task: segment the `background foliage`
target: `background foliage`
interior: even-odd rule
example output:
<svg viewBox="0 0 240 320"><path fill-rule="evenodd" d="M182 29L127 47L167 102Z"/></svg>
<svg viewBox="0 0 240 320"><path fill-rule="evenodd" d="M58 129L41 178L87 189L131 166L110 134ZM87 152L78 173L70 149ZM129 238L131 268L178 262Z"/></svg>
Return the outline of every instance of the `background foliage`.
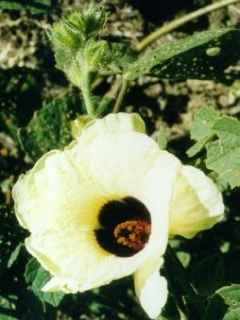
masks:
<svg viewBox="0 0 240 320"><path fill-rule="evenodd" d="M164 272L169 282L170 296L160 320L181 320L185 319L206 320L240 320L240 205L239 201L240 171L240 82L239 78L240 34L238 27L240 20L240 5L233 5L200 18L159 39L151 48L139 53L134 50L138 39L142 38L161 24L214 1L208 0L180 1L170 0L166 3L152 0L133 1L129 0L101 1L107 11L108 18L103 30L101 24L95 24L96 30L86 29L81 38L81 44L70 52L71 56L81 53L89 66L91 103L94 107L100 106L98 111L104 113L113 107L116 96L113 84L122 77L128 82L128 90L120 110L139 112L147 123L148 133L154 137L162 148L167 148L185 162L200 167L214 179L223 192L226 206L226 220L211 230L200 234L190 241L179 238L171 240L166 256ZM52 40L57 62L58 70L48 35L52 24L72 9L80 9L89 1L67 0L16 0L12 1L0 1L0 219L0 320L59 319L147 319L134 297L132 278L121 279L108 286L78 295L48 294L40 290L50 276L25 250L23 241L27 234L19 227L14 215L11 194L11 189L18 176L32 166L41 155L52 148L62 148L71 141L74 130L74 119L84 113L87 106L79 89L75 85L85 81L84 73L69 73L68 52L58 52L59 38Z"/></svg>

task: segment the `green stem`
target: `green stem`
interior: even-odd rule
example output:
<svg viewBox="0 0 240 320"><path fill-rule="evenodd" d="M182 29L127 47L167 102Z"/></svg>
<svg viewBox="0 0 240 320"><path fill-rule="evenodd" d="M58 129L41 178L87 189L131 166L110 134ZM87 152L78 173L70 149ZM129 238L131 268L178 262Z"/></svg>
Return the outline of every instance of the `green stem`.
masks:
<svg viewBox="0 0 240 320"><path fill-rule="evenodd" d="M99 105L96 112L97 117L99 117L107 110L110 105L112 105L117 96L118 93L121 85L121 81L118 81L121 79L116 79L118 80L114 81L109 91L103 96Z"/></svg>
<svg viewBox="0 0 240 320"><path fill-rule="evenodd" d="M85 71L82 77L83 77L81 86L82 94L87 112L90 117L95 118L95 109L92 98L91 93L91 85L90 81L89 74L88 70L85 70Z"/></svg>
<svg viewBox="0 0 240 320"><path fill-rule="evenodd" d="M240 0L220 0L222 1L217 1L217 2L207 6L199 9L173 21L161 27L149 35L139 42L136 46L137 51L140 51L144 49L160 37L174 30L188 22L208 13L238 2L240 1Z"/></svg>
<svg viewBox="0 0 240 320"><path fill-rule="evenodd" d="M123 77L122 78L121 88L120 91L116 100L116 102L113 108L113 113L117 113L119 111L123 101L125 95L127 90L128 85L128 81Z"/></svg>

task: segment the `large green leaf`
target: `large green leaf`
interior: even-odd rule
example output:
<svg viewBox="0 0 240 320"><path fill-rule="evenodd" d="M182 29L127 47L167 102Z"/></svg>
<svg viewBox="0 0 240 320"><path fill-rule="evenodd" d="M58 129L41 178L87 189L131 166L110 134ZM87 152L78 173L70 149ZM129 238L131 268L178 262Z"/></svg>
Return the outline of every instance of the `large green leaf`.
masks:
<svg viewBox="0 0 240 320"><path fill-rule="evenodd" d="M99 73L104 75L113 74L120 74L124 73L127 68L137 59L137 53L132 49L131 48L129 43L125 43L109 42L107 47L105 53L102 65L100 71L99 69Z"/></svg>
<svg viewBox="0 0 240 320"><path fill-rule="evenodd" d="M194 156L199 152L200 152L207 142L213 137L215 133L213 129L213 127L215 123L220 117L219 113L212 108L210 107L205 107L200 109L200 111L196 114L191 130L191 139L197 141L187 152L187 153L190 157Z"/></svg>
<svg viewBox="0 0 240 320"><path fill-rule="evenodd" d="M64 294L60 292L53 292L49 293L41 291L42 288L47 282L50 278L50 274L40 266L36 259L32 258L28 263L26 266L25 273L25 279L28 284L29 284L31 289L34 293L42 302L46 302L50 304L55 307L59 305L62 300L64 296Z"/></svg>
<svg viewBox="0 0 240 320"><path fill-rule="evenodd" d="M7 10L18 10L16 11L22 10L20 11L25 10L29 11L34 14L37 14L44 13L51 9L54 1L56 4L56 1L48 0L3 0L1 1L0 2L0 9Z"/></svg>
<svg viewBox="0 0 240 320"><path fill-rule="evenodd" d="M183 39L177 40L171 43L163 44L157 48L149 50L140 56L138 60L129 67L126 72L126 79L133 80L144 74L149 74L154 75L160 78L165 78L174 81L181 81L192 78L201 79L211 79L221 81L227 81L239 77L239 72L234 71L230 67L238 62L240 51L240 30L229 28L206 31L194 34Z"/></svg>
<svg viewBox="0 0 240 320"><path fill-rule="evenodd" d="M71 104L64 100L57 100L50 103L46 104L38 111L34 115L32 119L29 124L25 127L19 130L19 136L22 146L24 150L28 155L31 159L36 160L43 154L52 149L57 148L62 148L66 145L71 141L70 123L71 113L73 112Z"/></svg>
<svg viewBox="0 0 240 320"><path fill-rule="evenodd" d="M191 132L191 137L198 142L188 150L188 156L195 156L204 146L207 151L207 156L205 161L207 168L217 173L219 179L223 182L229 184L232 188L240 186L240 121L232 117L223 116L219 113L210 108L204 108L199 111L195 118Z"/></svg>
<svg viewBox="0 0 240 320"><path fill-rule="evenodd" d="M239 313L237 318L237 311L239 311L240 307L240 285L230 285L232 286L227 286L220 289L213 295L209 301L203 320L227 320L233 320L240 319L240 315Z"/></svg>
<svg viewBox="0 0 240 320"><path fill-rule="evenodd" d="M237 309L233 309L228 312L227 313L224 317L223 320L239 320L240 318L240 308L235 308Z"/></svg>
<svg viewBox="0 0 240 320"><path fill-rule="evenodd" d="M17 133L17 129L26 125L30 120L34 111L41 103L42 90L45 85L44 79L42 71L37 71L24 68L15 67L7 70L1 70L0 75L0 97L1 95L0 104L0 131L4 131L11 135L11 137L16 141Z"/></svg>
<svg viewBox="0 0 240 320"><path fill-rule="evenodd" d="M206 258L200 261L192 267L191 274L191 281L198 292L201 295L207 296L213 293L216 289L220 288L223 284L224 276L224 265L222 257L219 255L214 255ZM212 267L214 264L214 268Z"/></svg>
<svg viewBox="0 0 240 320"><path fill-rule="evenodd" d="M239 308L233 309L228 312L227 313L224 317L223 320L239 320L240 318L240 306Z"/></svg>
<svg viewBox="0 0 240 320"><path fill-rule="evenodd" d="M230 184L232 188L240 186L240 122L236 119L229 117L223 117L217 121L213 127L219 139L213 142L207 144L207 155L206 164L209 169L213 170L218 173L219 177Z"/></svg>

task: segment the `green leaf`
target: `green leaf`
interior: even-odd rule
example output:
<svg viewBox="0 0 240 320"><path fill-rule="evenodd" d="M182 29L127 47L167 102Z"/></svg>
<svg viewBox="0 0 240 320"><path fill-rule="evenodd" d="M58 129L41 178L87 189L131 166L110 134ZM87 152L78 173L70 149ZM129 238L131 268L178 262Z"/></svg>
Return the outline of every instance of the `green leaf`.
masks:
<svg viewBox="0 0 240 320"><path fill-rule="evenodd" d="M227 313L224 317L223 320L240 320L240 307L232 310L231 310L228 312Z"/></svg>
<svg viewBox="0 0 240 320"><path fill-rule="evenodd" d="M96 67L97 67L102 60L105 52L106 51L107 43L106 41L93 41L89 40L85 48L85 54L87 58L88 65L93 68L94 71Z"/></svg>
<svg viewBox="0 0 240 320"><path fill-rule="evenodd" d="M38 14L45 13L51 9L52 9L52 1L50 0L2 0L0 3L0 9L5 10L24 11L29 11L33 14Z"/></svg>
<svg viewBox="0 0 240 320"><path fill-rule="evenodd" d="M207 168L218 174L218 179L224 183L230 184L232 188L240 186L240 123L238 120L231 117L222 116L209 108L204 108L197 114L191 132L191 137L198 142L186 152L191 156L195 156L204 146L207 150L207 157L205 161Z"/></svg>
<svg viewBox="0 0 240 320"><path fill-rule="evenodd" d="M153 137L155 141L156 141L160 148L160 149L165 150L167 148L168 140L169 133L168 133L166 129L167 128L161 127L154 133Z"/></svg>
<svg viewBox="0 0 240 320"><path fill-rule="evenodd" d="M231 69L234 63L236 64L239 58L240 50L240 30L229 28L199 32L183 39L177 40L173 43L163 44L158 48L149 50L140 56L139 59L128 68L125 75L128 80L133 80L144 74L150 74L162 78L169 79L173 81L182 81L193 78L198 79L205 79L223 81L229 81L235 78L239 78L239 72L235 71ZM227 70L230 66L231 68Z"/></svg>
<svg viewBox="0 0 240 320"><path fill-rule="evenodd" d="M1 131L4 130L16 141L17 139L17 131L19 127L23 127L28 123L32 116L32 114L36 107L41 101L42 89L44 85L43 73L39 71L22 68L17 67L6 70L1 70L0 77L0 90L1 102L4 103L4 107L1 103L0 120Z"/></svg>
<svg viewBox="0 0 240 320"><path fill-rule="evenodd" d="M1 219L0 228L0 278L3 277L5 273L12 272L8 270L9 264L16 263L19 261L15 260L17 252L15 251L18 246L18 244L22 241L24 233L23 230L19 230L19 226L15 216L8 206L2 205L0 203L0 221Z"/></svg>
<svg viewBox="0 0 240 320"><path fill-rule="evenodd" d="M22 146L24 150L32 160L36 160L43 154L52 149L57 148L57 149L62 148L68 144L71 140L70 120L73 112L73 108L70 102L63 100L56 100L52 102L47 104L46 104L38 111L34 115L32 119L29 124L25 127L19 130L19 138L21 142Z"/></svg>
<svg viewBox="0 0 240 320"><path fill-rule="evenodd" d="M230 320L235 319L240 319L238 318L233 318L236 317L236 312L239 311L240 307L240 285L235 284L233 285L224 287L220 289L213 295L209 301L203 320L213 320L211 319L218 320L226 319Z"/></svg>
<svg viewBox="0 0 240 320"><path fill-rule="evenodd" d="M191 138L196 141L203 140L210 137L214 134L214 132L212 128L215 123L218 118L219 120L220 114L212 107L204 107L200 109L200 110L197 114L194 120L194 122L191 131Z"/></svg>
<svg viewBox="0 0 240 320"><path fill-rule="evenodd" d="M240 285L238 284L232 284L234 285L227 286L220 289L216 292L224 301L224 303L228 306L232 308L239 308L240 306Z"/></svg>
<svg viewBox="0 0 240 320"><path fill-rule="evenodd" d="M189 157L195 156L198 152L200 152L207 142L213 137L215 132L214 133L213 127L215 123L220 116L220 114L211 107L203 107L205 108L201 108L199 112L197 113L192 126L191 131L191 139L192 139L198 142L188 150L187 153Z"/></svg>
<svg viewBox="0 0 240 320"><path fill-rule="evenodd" d="M240 308L235 309L231 310L224 316L223 320L240 320Z"/></svg>
<svg viewBox="0 0 240 320"><path fill-rule="evenodd" d="M30 286L31 289L34 293L42 302L46 302L50 304L55 307L57 307L61 302L64 296L64 293L58 292L52 292L50 293L41 291L42 288L48 281L51 278L49 273L40 266L36 259L32 258L28 263L26 266L25 272L24 276L26 281Z"/></svg>
<svg viewBox="0 0 240 320"><path fill-rule="evenodd" d="M33 259L30 259L26 267L24 275L26 283L31 284L34 280L37 274L37 270L38 272L39 265L36 259L32 258Z"/></svg>
<svg viewBox="0 0 240 320"><path fill-rule="evenodd" d="M8 300L9 299L0 295L0 319L3 320L18 320L16 316L15 315L15 307L13 303Z"/></svg>
<svg viewBox="0 0 240 320"><path fill-rule="evenodd" d="M204 146L207 151L207 157L205 161L207 168L214 171L217 175L218 180L231 186L231 188L240 186L240 121L234 118L221 115L212 109L207 107L200 110L195 118L191 132L191 137L198 142L186 152L191 156L195 156Z"/></svg>
<svg viewBox="0 0 240 320"><path fill-rule="evenodd" d="M102 65L102 69L100 71L101 74L120 74L124 73L125 69L126 71L130 65L136 61L137 57L137 55L135 51L131 49L130 44L128 43L113 43L109 42L107 50L106 49L105 54Z"/></svg>
<svg viewBox="0 0 240 320"><path fill-rule="evenodd" d="M3 320L17 320L19 319L10 315L7 315L1 312L0 313L0 319ZM6 312L8 312L7 310Z"/></svg>
<svg viewBox="0 0 240 320"><path fill-rule="evenodd" d="M220 179L229 183L232 188L240 186L240 122L236 119L229 117L223 117L214 123L213 129L217 135L219 139L217 141L211 142L207 144L207 157L206 162L207 168L212 170L218 173Z"/></svg>
<svg viewBox="0 0 240 320"><path fill-rule="evenodd" d="M16 247L12 252L9 258L7 265L8 268L11 268L14 263L15 263L18 257L23 246L23 243L19 243Z"/></svg>
<svg viewBox="0 0 240 320"><path fill-rule="evenodd" d="M215 292L215 290L222 286L224 278L224 263L222 257L219 255L213 255L215 256L208 257L202 260L192 267L191 276L191 280L195 288L199 293L200 295L204 295L207 296ZM214 266L214 268L211 267Z"/></svg>

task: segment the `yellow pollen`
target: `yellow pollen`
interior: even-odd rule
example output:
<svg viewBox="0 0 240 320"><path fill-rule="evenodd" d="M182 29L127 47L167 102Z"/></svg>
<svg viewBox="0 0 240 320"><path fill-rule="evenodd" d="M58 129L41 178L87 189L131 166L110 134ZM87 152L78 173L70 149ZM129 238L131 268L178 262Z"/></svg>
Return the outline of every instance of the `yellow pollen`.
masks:
<svg viewBox="0 0 240 320"><path fill-rule="evenodd" d="M123 222L117 225L114 230L113 234L119 244L132 248L137 251L141 250L144 246L147 241L150 234L150 231L151 227L149 222L144 220L132 220L124 222Z"/></svg>

